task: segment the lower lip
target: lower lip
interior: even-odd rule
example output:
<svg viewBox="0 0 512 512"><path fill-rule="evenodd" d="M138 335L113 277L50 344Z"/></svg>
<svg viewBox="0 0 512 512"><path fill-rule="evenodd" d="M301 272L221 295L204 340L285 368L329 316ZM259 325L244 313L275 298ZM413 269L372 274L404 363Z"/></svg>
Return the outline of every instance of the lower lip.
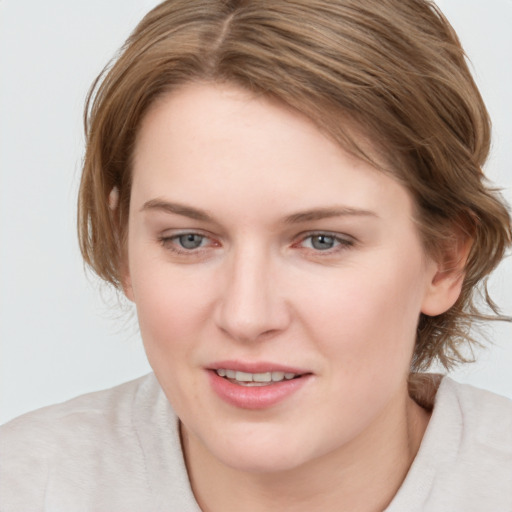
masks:
<svg viewBox="0 0 512 512"><path fill-rule="evenodd" d="M310 377L310 375L305 375L301 377L289 380L285 380L271 384L262 386L245 386L233 383L223 377L220 377L214 370L209 370L210 382L213 389L219 397L229 404L242 409L258 410L271 407L285 400L302 388L306 382Z"/></svg>

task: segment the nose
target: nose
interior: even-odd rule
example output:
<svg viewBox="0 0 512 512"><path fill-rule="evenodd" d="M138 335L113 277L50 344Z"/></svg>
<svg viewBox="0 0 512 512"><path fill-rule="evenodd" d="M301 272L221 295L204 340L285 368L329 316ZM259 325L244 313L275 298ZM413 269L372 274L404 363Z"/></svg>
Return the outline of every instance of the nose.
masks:
<svg viewBox="0 0 512 512"><path fill-rule="evenodd" d="M232 339L248 342L270 338L285 330L290 322L290 313L284 293L279 284L281 282L273 258L263 250L253 246L235 252L225 261L225 266L223 278L216 310L216 322L219 328Z"/></svg>

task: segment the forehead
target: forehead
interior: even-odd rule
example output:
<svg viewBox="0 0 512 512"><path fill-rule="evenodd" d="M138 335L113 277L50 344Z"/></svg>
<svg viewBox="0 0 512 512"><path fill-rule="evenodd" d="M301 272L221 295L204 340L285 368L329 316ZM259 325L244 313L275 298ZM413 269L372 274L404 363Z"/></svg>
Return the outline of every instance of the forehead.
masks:
<svg viewBox="0 0 512 512"><path fill-rule="evenodd" d="M244 90L229 85L209 84L189 84L160 99L151 109L143 120L138 136L134 156L133 199L140 202L169 194L174 200L183 198L229 209L235 214L249 210L249 201L259 201L260 216L265 212L306 209L323 205L373 209L395 210L399 207L410 213L410 198L405 189L390 177L347 152L320 131L314 123L301 114L265 97L257 97Z"/></svg>

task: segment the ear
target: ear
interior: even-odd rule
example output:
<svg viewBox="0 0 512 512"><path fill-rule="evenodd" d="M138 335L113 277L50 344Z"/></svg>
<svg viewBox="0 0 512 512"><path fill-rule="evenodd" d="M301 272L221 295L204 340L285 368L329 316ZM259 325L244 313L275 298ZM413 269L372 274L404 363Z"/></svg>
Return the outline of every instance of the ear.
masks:
<svg viewBox="0 0 512 512"><path fill-rule="evenodd" d="M128 260L128 256L126 248L121 249L122 253L120 257L121 261L120 264L121 286L125 295L130 301L134 302L133 292L129 270ZM114 186L111 190L108 197L108 206L111 213L111 217L117 233L118 244L123 245L119 239L119 226L118 217L115 215L119 206L119 200L120 194L118 186Z"/></svg>
<svg viewBox="0 0 512 512"><path fill-rule="evenodd" d="M130 272L129 266L128 253L127 247L122 248L122 253L120 257L120 272L121 286L125 296L132 302L135 302Z"/></svg>
<svg viewBox="0 0 512 512"><path fill-rule="evenodd" d="M132 302L134 302L134 297L133 290L131 282L131 278L127 269L128 265L123 263L121 270L122 274L121 281L121 285L125 296Z"/></svg>
<svg viewBox="0 0 512 512"><path fill-rule="evenodd" d="M438 257L432 260L433 269L427 291L424 297L421 312L428 316L437 316L449 310L456 302L460 295L465 276L465 270L473 239L463 232L457 232L445 244Z"/></svg>

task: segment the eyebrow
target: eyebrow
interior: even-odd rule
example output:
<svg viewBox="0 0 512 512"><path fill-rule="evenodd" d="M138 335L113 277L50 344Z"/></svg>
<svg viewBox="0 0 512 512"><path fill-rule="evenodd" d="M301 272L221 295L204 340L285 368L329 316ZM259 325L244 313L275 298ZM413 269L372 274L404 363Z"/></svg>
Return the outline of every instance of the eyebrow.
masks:
<svg viewBox="0 0 512 512"><path fill-rule="evenodd" d="M196 220L207 222L213 222L212 216L206 212L206 211L180 204L159 199L153 199L148 201L142 206L141 211L159 211L184 216Z"/></svg>
<svg viewBox="0 0 512 512"><path fill-rule="evenodd" d="M296 224L326 219L329 218L351 216L358 216L378 218L378 215L373 211L349 207L336 207L332 208L316 208L292 214L285 217L284 224ZM161 211L167 213L176 214L196 220L213 223L214 219L207 211L177 203L167 201L160 199L153 199L148 201L142 206L141 211Z"/></svg>
<svg viewBox="0 0 512 512"><path fill-rule="evenodd" d="M300 212L288 216L284 219L286 224L293 224L313 221L336 217L355 216L371 217L378 218L378 216L375 212L368 210L349 207L337 207L333 208L317 208Z"/></svg>

